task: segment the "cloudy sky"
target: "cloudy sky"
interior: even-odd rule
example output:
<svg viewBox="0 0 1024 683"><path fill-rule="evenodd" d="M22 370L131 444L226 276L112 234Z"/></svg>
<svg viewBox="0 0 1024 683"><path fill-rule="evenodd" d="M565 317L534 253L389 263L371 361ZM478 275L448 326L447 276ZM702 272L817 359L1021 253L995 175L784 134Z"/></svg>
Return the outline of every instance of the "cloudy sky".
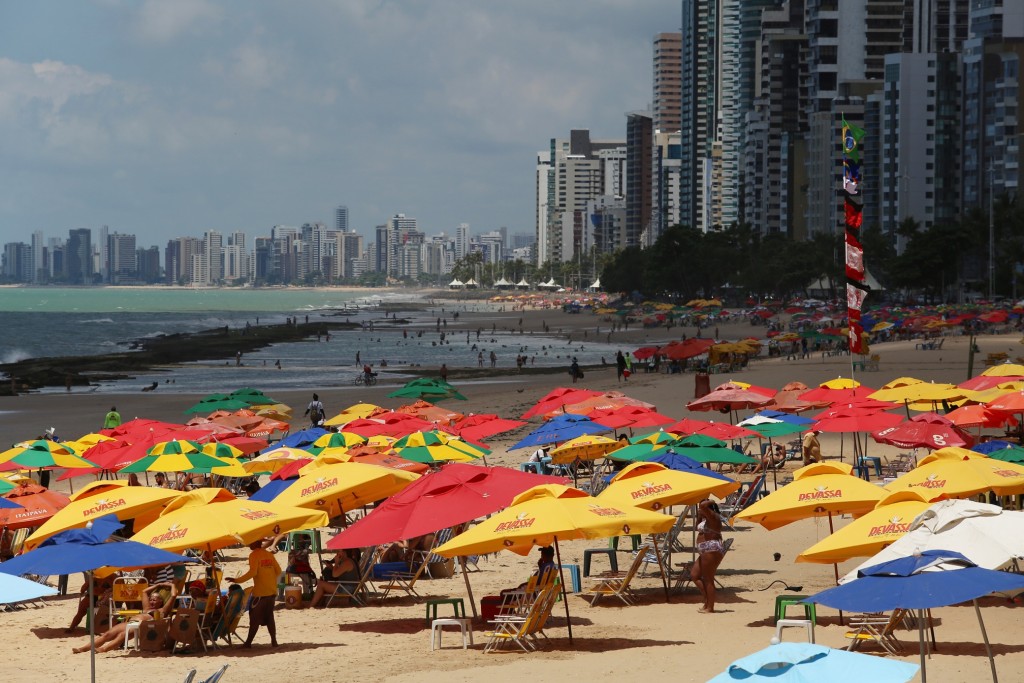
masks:
<svg viewBox="0 0 1024 683"><path fill-rule="evenodd" d="M588 128L599 138L625 138L625 112L650 106L652 38L656 32L678 30L679 0L147 0L0 0L0 242L29 241L32 230L65 237L69 228L99 228L139 235L139 246L165 245L167 238L212 230L267 235L272 225L332 220L335 205L349 206L351 226L365 234L397 212L416 217L428 235L468 222L474 233L508 225L510 232L533 232L533 155L572 128Z"/></svg>

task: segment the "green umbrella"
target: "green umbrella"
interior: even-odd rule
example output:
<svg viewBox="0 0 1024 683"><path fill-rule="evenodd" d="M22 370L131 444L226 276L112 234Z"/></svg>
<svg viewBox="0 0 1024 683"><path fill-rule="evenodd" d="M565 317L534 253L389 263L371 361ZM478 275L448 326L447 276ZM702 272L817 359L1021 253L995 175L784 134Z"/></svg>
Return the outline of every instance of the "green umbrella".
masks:
<svg viewBox="0 0 1024 683"><path fill-rule="evenodd" d="M244 401L251 405L267 405L279 403L279 402L265 395L262 391L252 388L245 387L234 391L229 394L227 398L231 398Z"/></svg>
<svg viewBox="0 0 1024 683"><path fill-rule="evenodd" d="M464 462L481 458L491 452L487 449L469 444L452 436L437 432L415 432L396 441L391 447L400 457L417 462L429 464L437 462L454 461Z"/></svg>
<svg viewBox="0 0 1024 683"><path fill-rule="evenodd" d="M987 455L990 459L1019 464L1024 464L1024 448L1017 446L1013 447L994 451Z"/></svg>
<svg viewBox="0 0 1024 683"><path fill-rule="evenodd" d="M211 413L218 410L233 411L249 408L251 404L247 401L221 394L212 394L200 400L201 401L183 412L187 413Z"/></svg>
<svg viewBox="0 0 1024 683"><path fill-rule="evenodd" d="M770 439L799 433L806 430L808 426L785 422L779 422L764 423L753 425L742 425L747 429L759 433L762 437Z"/></svg>
<svg viewBox="0 0 1024 683"><path fill-rule="evenodd" d="M689 457L701 463L755 464L757 460L731 448L723 441L705 435L695 434L674 441L652 452L647 460L669 452Z"/></svg>
<svg viewBox="0 0 1024 683"><path fill-rule="evenodd" d="M609 452L605 457L619 461L628 462L647 461L655 451L660 451L664 449L664 444L657 444L648 442L634 444Z"/></svg>
<svg viewBox="0 0 1024 683"><path fill-rule="evenodd" d="M440 379L418 378L407 383L401 388L387 395L388 397L422 399L431 403L450 398L461 400L468 400L465 396L458 392L454 386Z"/></svg>
<svg viewBox="0 0 1024 683"><path fill-rule="evenodd" d="M174 453L159 455L149 455L119 470L126 473L151 471L160 472L177 472L208 473L213 467L224 467L231 464L222 459L199 452L194 453Z"/></svg>

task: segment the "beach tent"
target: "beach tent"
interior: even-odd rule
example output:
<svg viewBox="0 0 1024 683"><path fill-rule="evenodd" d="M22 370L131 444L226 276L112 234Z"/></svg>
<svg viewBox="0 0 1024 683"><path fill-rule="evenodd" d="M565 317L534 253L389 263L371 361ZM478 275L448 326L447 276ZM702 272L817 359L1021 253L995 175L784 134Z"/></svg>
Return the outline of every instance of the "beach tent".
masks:
<svg viewBox="0 0 1024 683"><path fill-rule="evenodd" d="M449 288L453 289L460 288L464 288L466 285L456 277L448 284Z"/></svg>
<svg viewBox="0 0 1024 683"><path fill-rule="evenodd" d="M521 289L529 289L530 285L524 277L520 281L516 283L515 287Z"/></svg>

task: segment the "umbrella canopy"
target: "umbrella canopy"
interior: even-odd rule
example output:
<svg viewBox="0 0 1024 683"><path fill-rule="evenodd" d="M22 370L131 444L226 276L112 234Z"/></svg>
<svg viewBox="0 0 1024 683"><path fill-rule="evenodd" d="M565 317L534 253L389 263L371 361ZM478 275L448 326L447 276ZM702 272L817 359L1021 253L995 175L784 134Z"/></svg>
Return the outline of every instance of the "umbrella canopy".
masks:
<svg viewBox="0 0 1024 683"><path fill-rule="evenodd" d="M1003 441L997 440L974 445L970 450L986 455L992 459L1019 464L1024 464L1024 448L1018 445Z"/></svg>
<svg viewBox="0 0 1024 683"><path fill-rule="evenodd" d="M114 515L106 515L93 520L89 528L69 529L48 538L35 549L0 564L0 572L13 575L31 574L48 575L68 574L90 571L104 567L138 568L179 563L193 563L199 561L136 542L108 542L109 536L123 525Z"/></svg>
<svg viewBox="0 0 1024 683"><path fill-rule="evenodd" d="M325 426L338 426L345 425L357 419L365 419L382 412L387 412L384 408L374 404L359 403L348 407L336 415L325 421Z"/></svg>
<svg viewBox="0 0 1024 683"><path fill-rule="evenodd" d="M759 462L753 458L731 448L723 441L705 435L695 434L671 442L660 449L652 452L648 460L670 453L682 455L702 463L755 464Z"/></svg>
<svg viewBox="0 0 1024 683"><path fill-rule="evenodd" d="M735 517L760 524L770 530L807 518L836 514L859 514L872 510L886 493L879 487L850 474L850 465L830 463L814 463L794 471L794 481L780 488L741 511Z"/></svg>
<svg viewBox="0 0 1024 683"><path fill-rule="evenodd" d="M654 427L673 422L673 418L663 415L652 409L647 409L636 406L624 406L620 408L609 410L594 410L588 416L594 421L614 429Z"/></svg>
<svg viewBox="0 0 1024 683"><path fill-rule="evenodd" d="M979 493L991 491L999 495L1011 495L1024 492L1024 466L1012 463L993 460L975 452L960 448L950 447L934 451L918 461L918 466L889 483L885 488L891 491L914 489L927 493L931 501L942 498L963 498Z"/></svg>
<svg viewBox="0 0 1024 683"><path fill-rule="evenodd" d="M350 462L320 467L311 474L302 476L291 486L274 499L274 506L305 508L327 512L329 517L336 517L346 512L383 499L400 491L418 478L417 474L373 465Z"/></svg>
<svg viewBox="0 0 1024 683"><path fill-rule="evenodd" d="M469 444L456 437L440 431L418 431L409 434L394 442L390 447L395 453L404 458L418 462L427 463L449 461L468 461L481 458L490 453L487 449Z"/></svg>
<svg viewBox="0 0 1024 683"><path fill-rule="evenodd" d="M522 419L529 419L530 417L544 415L557 409L563 412L566 405L579 402L587 398L600 395L599 391L562 387L557 387L543 397L530 409L522 415Z"/></svg>
<svg viewBox="0 0 1024 683"><path fill-rule="evenodd" d="M200 451L204 454L223 459L228 458L236 459L244 455L242 450L230 444L215 442L211 442L203 445Z"/></svg>
<svg viewBox="0 0 1024 683"><path fill-rule="evenodd" d="M161 508L170 501L182 495L179 491L157 487L126 486L96 487L78 496L55 514L31 535L25 540L25 549L31 550L50 537L68 529L82 528L97 517L112 514L119 520L124 521L135 518L148 511Z"/></svg>
<svg viewBox="0 0 1024 683"><path fill-rule="evenodd" d="M772 398L756 391L741 388L732 384L724 384L699 399L687 403L687 409L698 411L725 410L738 410L762 407L770 402Z"/></svg>
<svg viewBox="0 0 1024 683"><path fill-rule="evenodd" d="M209 472L212 468L229 466L230 463L224 459L198 452L188 453L174 453L163 455L148 455L118 471L126 473L153 472Z"/></svg>
<svg viewBox="0 0 1024 683"><path fill-rule="evenodd" d="M41 597L57 595L57 589L38 582L26 579L6 573L0 573L0 604L8 604L37 599Z"/></svg>
<svg viewBox="0 0 1024 683"><path fill-rule="evenodd" d="M757 683L761 681L783 683L809 683L813 681L829 681L833 683L859 683L866 680L875 683L904 683L914 678L920 668L915 664L842 650L809 643L778 643L733 662L726 671L711 679L707 683Z"/></svg>
<svg viewBox="0 0 1024 683"><path fill-rule="evenodd" d="M268 536L299 529L309 529L328 525L328 516L322 512L254 501L233 499L209 504L169 506L159 518L136 533L131 539L153 547L171 551L181 551L191 548L214 550L237 544L247 545Z"/></svg>
<svg viewBox="0 0 1024 683"><path fill-rule="evenodd" d="M436 549L437 554L447 556L485 554L507 549L525 556L534 545L543 546L552 545L556 540L591 539L622 535L666 532L674 524L675 518L634 507L618 507L607 504L577 489L560 485L542 485L530 489L515 497L510 506Z"/></svg>
<svg viewBox="0 0 1024 683"><path fill-rule="evenodd" d="M70 499L64 495L29 482L22 482L15 488L3 496L21 507L0 509L0 528L18 529L38 526L50 518L70 503Z"/></svg>
<svg viewBox="0 0 1024 683"><path fill-rule="evenodd" d="M281 439L275 444L275 448L286 447L304 448L317 442L315 441L328 433L328 430L318 427L310 427L299 431L291 433Z"/></svg>
<svg viewBox="0 0 1024 683"><path fill-rule="evenodd" d="M94 467L94 463L78 455L71 445L47 440L41 439L18 444L0 454L0 469L78 468Z"/></svg>
<svg viewBox="0 0 1024 683"><path fill-rule="evenodd" d="M326 433L317 438L308 450L313 453L318 453L320 449L338 447L348 447L367 442L366 437L350 432L342 431L337 433L332 432Z"/></svg>
<svg viewBox="0 0 1024 683"><path fill-rule="evenodd" d="M273 478L284 479L291 476L311 474L317 469L327 465L348 462L376 465L393 469L402 470L422 475L430 472L430 465L406 459L389 452L376 450L359 453L348 452L341 454L329 454L325 452L310 462L296 463L297 469L289 474L293 467L283 468L277 472Z"/></svg>
<svg viewBox="0 0 1024 683"><path fill-rule="evenodd" d="M202 445L194 441L179 439L175 440L160 442L148 449L147 455L164 455L187 454L198 453L202 451Z"/></svg>
<svg viewBox="0 0 1024 683"><path fill-rule="evenodd" d="M465 416L464 414L453 410L434 405L426 401L421 400L417 400L413 403L396 408L395 412L403 413L415 416L427 421L438 424L448 425Z"/></svg>
<svg viewBox="0 0 1024 683"><path fill-rule="evenodd" d="M467 416L457 421L446 430L456 434L467 441L478 442L497 434L513 430L527 424L526 421L505 419L495 414L479 414Z"/></svg>
<svg viewBox="0 0 1024 683"><path fill-rule="evenodd" d="M934 413L923 413L897 425L870 434L877 443L883 443L906 449L921 447L931 449L936 449L948 446L966 447L974 444L974 439L946 418Z"/></svg>
<svg viewBox="0 0 1024 683"><path fill-rule="evenodd" d="M746 425L746 428L750 430L760 437L772 439L796 434L806 430L806 425L782 421L764 422L752 425Z"/></svg>
<svg viewBox="0 0 1024 683"><path fill-rule="evenodd" d="M769 403L763 406L768 409L790 413L796 413L827 406L829 401L819 401L809 400L802 397L809 389L805 384L798 382L790 382L783 386L775 395Z"/></svg>
<svg viewBox="0 0 1024 683"><path fill-rule="evenodd" d="M237 398L233 398L223 394L212 394L198 401L198 403L183 411L187 414L197 413L198 414L207 414L218 410L233 411L250 407L250 402Z"/></svg>
<svg viewBox="0 0 1024 683"><path fill-rule="evenodd" d="M880 412L867 412L854 414L838 415L817 420L812 428L817 431L833 433L866 432L877 432L897 425L904 419L900 416L892 413Z"/></svg>
<svg viewBox="0 0 1024 683"><path fill-rule="evenodd" d="M614 476L609 485L596 497L600 500L622 506L630 505L652 510L658 510L676 504L693 505L712 494L721 499L740 488L740 483L671 469L659 463L642 462L630 465Z"/></svg>
<svg viewBox="0 0 1024 683"><path fill-rule="evenodd" d="M715 478L727 482L732 482L733 480L721 473L705 467L699 462L684 455L680 455L674 452L670 451L650 458L647 462L662 464L669 469L696 474L706 477Z"/></svg>
<svg viewBox="0 0 1024 683"><path fill-rule="evenodd" d="M549 453L553 464L569 463L578 460L592 460L603 457L611 452L620 448L620 441L596 434L587 434L566 441Z"/></svg>
<svg viewBox="0 0 1024 683"><path fill-rule="evenodd" d="M946 549L961 553L978 566L989 569L1003 569L1024 558L1024 512L1003 510L997 506L966 500L945 500L934 503L912 520L907 531L844 578L844 582L856 578L857 570L882 562L913 555L922 550Z"/></svg>
<svg viewBox="0 0 1024 683"><path fill-rule="evenodd" d="M491 514L508 506L517 495L537 485L563 483L561 478L522 472L504 467L483 467L457 463L452 463L417 480L379 505L365 517L341 532L327 543L327 548L336 549L374 546L415 537L467 522Z"/></svg>
<svg viewBox="0 0 1024 683"><path fill-rule="evenodd" d="M451 398L462 400L468 400L454 386L440 379L428 378L418 378L408 382L401 388L388 394L388 398L405 398L422 399L431 403Z"/></svg>
<svg viewBox="0 0 1024 683"><path fill-rule="evenodd" d="M796 561L834 564L856 557L870 557L906 534L915 518L932 505L926 498L915 492L903 491L888 495L880 501L874 509L832 533L797 556Z"/></svg>
<svg viewBox="0 0 1024 683"><path fill-rule="evenodd" d="M756 435L756 433L745 427L726 423L710 421L695 420L687 418L664 427L664 431L680 434L689 435L699 434L722 440L731 440Z"/></svg>
<svg viewBox="0 0 1024 683"><path fill-rule="evenodd" d="M506 450L513 450L528 447L533 447L562 442L583 435L609 431L607 427L597 424L585 416L570 414L564 414L550 420Z"/></svg>
<svg viewBox="0 0 1024 683"><path fill-rule="evenodd" d="M655 409L655 405L629 397L619 391L611 391L588 397L576 402L567 402L545 414L546 418L554 417L562 413L569 413L587 415L595 411L608 411L630 406L650 411Z"/></svg>
<svg viewBox="0 0 1024 683"><path fill-rule="evenodd" d="M1018 592L1024 589L1024 576L981 568L959 553L942 549L929 549L914 555L883 562L858 570L856 579L813 595L805 600L844 610L863 612L879 612L897 609L928 609L956 604L999 592Z"/></svg>

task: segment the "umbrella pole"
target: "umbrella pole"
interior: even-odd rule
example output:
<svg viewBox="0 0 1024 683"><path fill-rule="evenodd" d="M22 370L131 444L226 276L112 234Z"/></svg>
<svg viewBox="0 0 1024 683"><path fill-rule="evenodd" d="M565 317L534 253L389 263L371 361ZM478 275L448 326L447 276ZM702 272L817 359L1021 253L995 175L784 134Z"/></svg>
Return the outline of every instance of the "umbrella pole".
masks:
<svg viewBox="0 0 1024 683"><path fill-rule="evenodd" d="M922 683L927 683L926 668L923 617L924 611L921 609L918 621L919 627L919 642Z"/></svg>
<svg viewBox="0 0 1024 683"><path fill-rule="evenodd" d="M834 574L835 580L837 587L839 584L838 565L837 563L833 563ZM829 525L830 531L830 535L834 533L832 513L830 511L828 514ZM839 620L841 627L843 624L843 611L839 609Z"/></svg>
<svg viewBox="0 0 1024 683"><path fill-rule="evenodd" d="M94 576L93 571L87 571L88 579L88 607L90 614L88 615L90 648L90 666L91 682L95 683L96 679L95 662L95 656L96 652L95 645L95 612L93 611L94 589Z"/></svg>
<svg viewBox="0 0 1024 683"><path fill-rule="evenodd" d="M466 564L465 556L459 556L459 562L471 607L474 620L478 617L478 612L475 603L474 596L468 574L468 570Z"/></svg>
<svg viewBox="0 0 1024 683"><path fill-rule="evenodd" d="M573 640L567 593L566 594L565 583L560 555L560 551L557 536L554 536L554 543L559 570L559 574L562 596L567 623L568 635L570 645L573 645Z"/></svg>
<svg viewBox="0 0 1024 683"><path fill-rule="evenodd" d="M998 683L998 679L991 648L987 633L980 610L977 599L972 600L978 620L986 651L989 661L993 683Z"/></svg>

